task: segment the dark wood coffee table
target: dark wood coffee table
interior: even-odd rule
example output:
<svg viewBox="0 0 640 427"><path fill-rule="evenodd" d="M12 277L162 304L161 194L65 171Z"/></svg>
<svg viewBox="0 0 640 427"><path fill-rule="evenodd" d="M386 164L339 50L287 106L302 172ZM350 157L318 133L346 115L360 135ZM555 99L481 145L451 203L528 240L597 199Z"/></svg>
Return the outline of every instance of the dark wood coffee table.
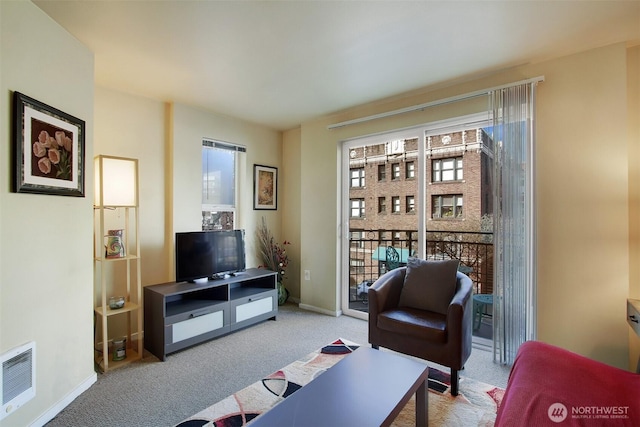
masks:
<svg viewBox="0 0 640 427"><path fill-rule="evenodd" d="M307 427L346 426L350 427L373 426L389 426L397 416L413 394L416 394L416 425L420 427L428 425L428 366L399 355L363 347L346 357L298 391L252 421L250 427L283 427L290 426Z"/></svg>

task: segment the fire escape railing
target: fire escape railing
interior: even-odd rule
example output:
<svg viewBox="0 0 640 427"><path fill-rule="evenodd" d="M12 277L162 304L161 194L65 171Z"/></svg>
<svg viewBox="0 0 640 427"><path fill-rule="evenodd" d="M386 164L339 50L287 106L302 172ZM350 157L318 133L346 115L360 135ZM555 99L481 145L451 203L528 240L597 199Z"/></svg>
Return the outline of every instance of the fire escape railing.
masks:
<svg viewBox="0 0 640 427"><path fill-rule="evenodd" d="M418 242L418 232L414 230L381 230L362 233L362 237L352 237L349 242L349 302L366 299L367 288L388 270L386 255L388 247L393 247L399 256L400 265L406 265L408 257L417 256ZM474 293L481 294L493 294L493 233L470 232L431 231L426 233L426 258L435 260L456 259L460 261L459 270L468 275L474 284ZM381 236L403 236L394 238L385 238Z"/></svg>

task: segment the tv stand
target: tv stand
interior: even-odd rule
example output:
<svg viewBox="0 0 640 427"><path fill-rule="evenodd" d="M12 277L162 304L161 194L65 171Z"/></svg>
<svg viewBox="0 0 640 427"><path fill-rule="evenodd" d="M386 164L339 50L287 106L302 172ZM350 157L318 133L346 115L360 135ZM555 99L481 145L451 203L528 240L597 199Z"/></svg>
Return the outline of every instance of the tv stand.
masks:
<svg viewBox="0 0 640 427"><path fill-rule="evenodd" d="M239 275L226 277L201 283L173 282L144 287L144 320L145 348L161 360L165 361L168 354L238 330L268 319L275 320L278 310L277 273L269 270L253 268L245 271Z"/></svg>

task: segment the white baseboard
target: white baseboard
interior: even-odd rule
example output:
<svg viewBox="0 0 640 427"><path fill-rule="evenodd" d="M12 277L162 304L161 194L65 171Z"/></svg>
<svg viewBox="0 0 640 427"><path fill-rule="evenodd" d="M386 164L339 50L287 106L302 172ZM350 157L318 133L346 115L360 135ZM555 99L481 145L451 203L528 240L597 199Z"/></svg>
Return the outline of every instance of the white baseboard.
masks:
<svg viewBox="0 0 640 427"><path fill-rule="evenodd" d="M334 317L338 317L343 314L341 310L336 311L332 311L317 307L305 304L299 303L299 308L327 315Z"/></svg>
<svg viewBox="0 0 640 427"><path fill-rule="evenodd" d="M33 427L41 427L50 421L64 409L74 400L93 385L97 380L97 374L94 372L77 387L68 394L60 401L38 418L30 425Z"/></svg>
<svg viewBox="0 0 640 427"><path fill-rule="evenodd" d="M293 303L298 304L300 303L300 299L295 297L290 296L287 300Z"/></svg>

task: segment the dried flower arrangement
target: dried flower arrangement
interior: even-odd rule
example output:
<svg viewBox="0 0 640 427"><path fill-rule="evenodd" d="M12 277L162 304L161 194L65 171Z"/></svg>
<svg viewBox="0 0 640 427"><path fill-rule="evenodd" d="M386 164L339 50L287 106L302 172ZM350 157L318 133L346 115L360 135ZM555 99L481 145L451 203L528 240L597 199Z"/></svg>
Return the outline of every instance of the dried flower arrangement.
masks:
<svg viewBox="0 0 640 427"><path fill-rule="evenodd" d="M285 240L282 244L276 241L271 232L267 227L265 218L263 217L261 222L256 231L259 252L263 265L261 267L277 272L278 290L278 294L279 304L283 304L289 296L289 292L282 284L289 261L288 254L286 253L285 246L291 243Z"/></svg>

